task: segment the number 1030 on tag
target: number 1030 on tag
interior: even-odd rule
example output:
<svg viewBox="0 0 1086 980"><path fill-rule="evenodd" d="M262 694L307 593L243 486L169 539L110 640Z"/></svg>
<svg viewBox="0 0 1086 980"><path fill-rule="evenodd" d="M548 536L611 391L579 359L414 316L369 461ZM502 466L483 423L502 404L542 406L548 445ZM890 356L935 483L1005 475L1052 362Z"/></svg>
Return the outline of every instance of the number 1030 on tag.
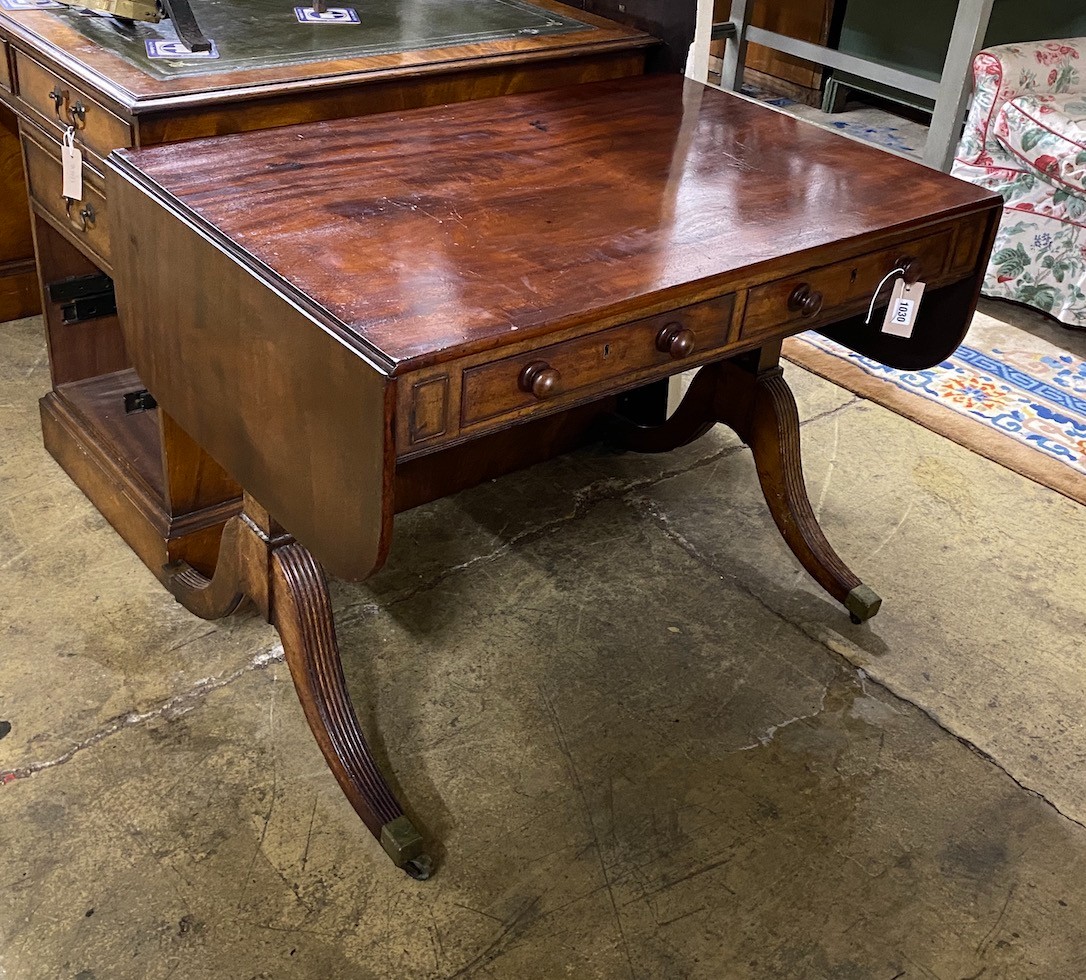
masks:
<svg viewBox="0 0 1086 980"><path fill-rule="evenodd" d="M905 338L911 337L918 313L925 286L924 282L907 283L903 280L899 280L893 289L882 327L882 332L894 336Z"/></svg>

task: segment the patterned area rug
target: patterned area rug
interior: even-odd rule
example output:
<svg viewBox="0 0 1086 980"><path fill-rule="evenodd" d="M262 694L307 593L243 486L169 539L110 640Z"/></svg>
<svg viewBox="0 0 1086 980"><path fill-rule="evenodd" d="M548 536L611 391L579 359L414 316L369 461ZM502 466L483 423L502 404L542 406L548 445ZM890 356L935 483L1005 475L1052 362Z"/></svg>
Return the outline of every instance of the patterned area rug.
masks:
<svg viewBox="0 0 1086 980"><path fill-rule="evenodd" d="M917 159L921 160L928 133L928 126L882 109L851 101L843 112L830 113L745 83L743 93L784 111L788 114L832 131L845 134Z"/></svg>
<svg viewBox="0 0 1086 980"><path fill-rule="evenodd" d="M985 314L977 313L964 344L946 361L934 369L910 372L895 371L811 332L786 340L784 354L790 361L921 424L951 440L1086 505L1086 361Z"/></svg>

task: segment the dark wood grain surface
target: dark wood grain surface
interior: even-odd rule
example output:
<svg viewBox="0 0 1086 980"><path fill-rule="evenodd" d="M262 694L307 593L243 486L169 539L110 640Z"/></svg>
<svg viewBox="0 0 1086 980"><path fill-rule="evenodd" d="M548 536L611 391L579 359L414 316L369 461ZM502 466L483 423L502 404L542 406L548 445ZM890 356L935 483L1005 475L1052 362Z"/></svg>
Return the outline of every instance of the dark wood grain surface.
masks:
<svg viewBox="0 0 1086 980"><path fill-rule="evenodd" d="M871 249L880 233L894 233L996 203L989 192L730 95L670 76L652 76L504 99L332 122L121 153L121 167L195 219L217 240L309 308L318 308L341 337L395 373L554 331L583 318L643 309L646 296L657 295L673 307Z"/></svg>

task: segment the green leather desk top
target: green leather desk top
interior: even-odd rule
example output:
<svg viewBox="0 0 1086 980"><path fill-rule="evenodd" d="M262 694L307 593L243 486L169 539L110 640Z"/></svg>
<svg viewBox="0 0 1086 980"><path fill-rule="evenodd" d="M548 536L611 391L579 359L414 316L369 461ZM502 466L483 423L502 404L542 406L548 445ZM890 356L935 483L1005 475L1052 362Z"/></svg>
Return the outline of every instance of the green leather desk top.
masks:
<svg viewBox="0 0 1086 980"><path fill-rule="evenodd" d="M588 25L521 0L329 0L328 7L350 8L358 18L324 23L300 23L294 6L303 7L308 0L191 0L191 5L205 35L216 43L217 57L149 58L146 42L177 40L169 20L156 24L119 22L110 17L83 14L73 10L53 9L49 13L65 20L77 33L154 77L163 78L220 73L237 69L262 68L454 46L521 37L557 35L593 29Z"/></svg>

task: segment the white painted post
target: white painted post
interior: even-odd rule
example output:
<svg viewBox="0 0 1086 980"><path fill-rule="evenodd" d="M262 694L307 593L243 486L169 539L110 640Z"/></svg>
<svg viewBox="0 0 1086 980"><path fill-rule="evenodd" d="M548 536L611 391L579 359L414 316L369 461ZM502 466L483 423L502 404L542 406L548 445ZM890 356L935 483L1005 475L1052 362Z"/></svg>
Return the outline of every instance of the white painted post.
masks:
<svg viewBox="0 0 1086 980"><path fill-rule="evenodd" d="M982 46L991 15L994 0L960 0L943 69L923 161L934 168L949 172L961 134L961 127L971 88L971 64L974 56Z"/></svg>
<svg viewBox="0 0 1086 980"><path fill-rule="evenodd" d="M735 25L736 31L734 38L728 39L725 46L721 82L721 87L726 90L737 91L742 87L743 73L747 44L747 28L755 0L732 0L730 21Z"/></svg>

